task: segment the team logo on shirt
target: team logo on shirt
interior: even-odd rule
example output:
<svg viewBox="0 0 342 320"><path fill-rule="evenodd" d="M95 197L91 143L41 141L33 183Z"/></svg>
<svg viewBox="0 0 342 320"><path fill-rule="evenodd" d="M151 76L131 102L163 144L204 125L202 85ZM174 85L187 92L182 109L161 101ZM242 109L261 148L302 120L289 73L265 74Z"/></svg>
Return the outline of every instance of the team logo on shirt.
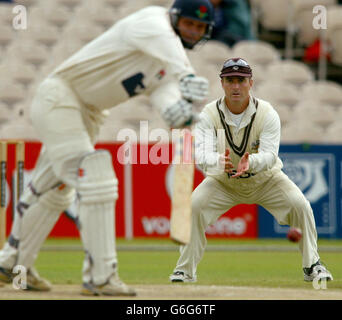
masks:
<svg viewBox="0 0 342 320"><path fill-rule="evenodd" d="M259 147L260 143L260 140L255 140L257 141L253 141L251 144L251 147L252 151L258 152Z"/></svg>
<svg viewBox="0 0 342 320"><path fill-rule="evenodd" d="M156 76L158 79L159 80L160 80L165 76L166 72L166 71L162 69L163 70L160 70Z"/></svg>
<svg viewBox="0 0 342 320"><path fill-rule="evenodd" d="M141 93L146 89L144 84L143 81L143 80L145 76L142 72L138 72L140 73L135 74L124 80L122 82L123 87L130 97L132 97Z"/></svg>
<svg viewBox="0 0 342 320"><path fill-rule="evenodd" d="M196 11L197 16L201 19L206 18L208 15L207 10L208 12L208 10L206 6L199 6L201 7L197 10Z"/></svg>

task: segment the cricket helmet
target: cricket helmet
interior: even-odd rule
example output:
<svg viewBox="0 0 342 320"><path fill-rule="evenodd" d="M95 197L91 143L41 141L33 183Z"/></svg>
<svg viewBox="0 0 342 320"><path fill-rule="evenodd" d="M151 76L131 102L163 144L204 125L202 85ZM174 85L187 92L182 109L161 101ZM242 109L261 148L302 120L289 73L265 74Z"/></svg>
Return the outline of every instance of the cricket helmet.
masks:
<svg viewBox="0 0 342 320"><path fill-rule="evenodd" d="M206 41L210 39L212 31L214 24L214 9L212 3L208 0L175 0L175 1L169 11L171 20L171 24L175 31L180 37L185 48L191 49L198 43L202 41ZM184 41L180 35L178 28L178 22L180 17L184 17L193 19L207 24L207 28L205 33L199 41L195 44Z"/></svg>

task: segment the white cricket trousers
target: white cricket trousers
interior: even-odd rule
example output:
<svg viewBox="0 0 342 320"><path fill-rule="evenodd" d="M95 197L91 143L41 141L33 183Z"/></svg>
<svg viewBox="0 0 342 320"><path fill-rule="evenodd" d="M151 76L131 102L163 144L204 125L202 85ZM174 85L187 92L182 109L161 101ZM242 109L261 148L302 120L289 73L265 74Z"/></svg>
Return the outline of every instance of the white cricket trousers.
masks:
<svg viewBox="0 0 342 320"><path fill-rule="evenodd" d="M16 264L21 264L28 268L32 267L42 243L48 235L61 213L72 204L78 183L78 171L81 157L95 151L94 144L103 115L101 112L83 104L67 84L61 79L54 77L45 79L39 87L32 104L31 113L31 119L43 143L43 147L33 174L30 186L26 189L21 200L28 207L21 213L16 215L8 242L0 253L0 266L11 269ZM106 281L117 263L117 257L115 249L114 222L114 212L111 208L106 211L108 205L103 204L103 208L96 203L90 208L97 207L84 218L84 225L89 225L90 219L95 220L89 228L80 233L92 238L88 242L96 243L99 252L107 250L103 255L106 259L94 262L93 280L95 284L100 284ZM85 258L83 273L83 278L85 282L89 281L90 268ZM98 266L109 264L111 265L104 271Z"/></svg>
<svg viewBox="0 0 342 320"><path fill-rule="evenodd" d="M192 195L192 227L191 238L189 244L179 248L181 254L174 271L181 271L192 277L196 277L196 272L197 266L203 256L207 242L205 232L207 226L213 224L221 215L234 206L240 204L257 204L262 206L272 214L279 224L301 228L303 235L299 243L299 249L302 255L302 267L309 267L319 259L317 248L317 235L313 213L310 204L301 191L282 171L277 171L266 181L260 184L254 182L255 178L240 179L233 181L231 177L225 184L211 177L206 177L202 182L194 191Z"/></svg>

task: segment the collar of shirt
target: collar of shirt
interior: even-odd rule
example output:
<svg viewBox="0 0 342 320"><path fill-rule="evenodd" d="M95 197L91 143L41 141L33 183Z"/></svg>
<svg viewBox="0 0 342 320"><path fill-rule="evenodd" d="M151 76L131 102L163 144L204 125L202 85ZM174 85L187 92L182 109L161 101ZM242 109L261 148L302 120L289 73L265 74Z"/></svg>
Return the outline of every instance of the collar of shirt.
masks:
<svg viewBox="0 0 342 320"><path fill-rule="evenodd" d="M256 112L256 108L252 98L250 95L248 107L245 109L244 114L241 120L240 125L238 129L241 129L245 127L250 123L252 115ZM229 110L225 102L224 96L220 102L219 106L220 110L224 113L226 123L231 126L237 127L236 126L229 112L227 111Z"/></svg>

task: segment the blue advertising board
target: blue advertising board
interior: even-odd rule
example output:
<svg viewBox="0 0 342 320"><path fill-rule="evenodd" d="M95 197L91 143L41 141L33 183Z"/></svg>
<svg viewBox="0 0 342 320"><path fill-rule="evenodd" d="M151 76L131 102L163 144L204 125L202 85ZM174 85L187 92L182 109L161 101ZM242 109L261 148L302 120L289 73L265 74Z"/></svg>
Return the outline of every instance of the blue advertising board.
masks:
<svg viewBox="0 0 342 320"><path fill-rule="evenodd" d="M281 145L279 155L284 165L283 170L295 184L299 187L311 204L314 214L318 236L322 238L342 238L342 216L341 212L342 204L342 146L338 145L312 145L305 144L301 145ZM270 213L260 206L258 208L258 235L260 238L279 237L285 237L289 227L279 225Z"/></svg>

